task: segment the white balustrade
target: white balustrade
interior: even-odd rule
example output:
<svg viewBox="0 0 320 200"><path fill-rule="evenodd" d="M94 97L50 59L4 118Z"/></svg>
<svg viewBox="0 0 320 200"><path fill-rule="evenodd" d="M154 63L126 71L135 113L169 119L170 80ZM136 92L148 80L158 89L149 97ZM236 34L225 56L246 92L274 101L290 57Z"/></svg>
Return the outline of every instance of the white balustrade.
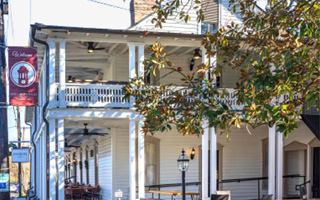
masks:
<svg viewBox="0 0 320 200"><path fill-rule="evenodd" d="M130 105L129 100L125 100L122 89L123 85L115 85L93 84L67 83L66 82L65 93L65 101L67 107L89 107L112 108L129 108ZM235 95L235 91L232 89L220 89L225 90L229 93L222 99L216 96L217 100L218 100L227 104L234 110L242 110L244 104L238 104ZM180 86L176 87L172 86L172 91L179 91L183 94L190 91L189 88L186 92L185 88ZM55 101L57 101L57 106L59 101L60 95L58 83L54 86L57 92L55 97ZM162 97L165 98L172 94L168 93Z"/></svg>
<svg viewBox="0 0 320 200"><path fill-rule="evenodd" d="M124 99L124 96L122 90L123 85L111 85L89 84L67 83L65 89L65 98L66 106L71 107L90 107L113 108L129 108L129 101Z"/></svg>

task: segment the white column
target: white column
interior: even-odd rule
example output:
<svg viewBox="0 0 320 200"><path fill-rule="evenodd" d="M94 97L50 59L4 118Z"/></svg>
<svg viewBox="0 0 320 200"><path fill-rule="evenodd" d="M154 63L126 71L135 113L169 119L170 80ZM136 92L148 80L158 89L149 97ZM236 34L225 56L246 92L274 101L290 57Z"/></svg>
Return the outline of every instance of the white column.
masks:
<svg viewBox="0 0 320 200"><path fill-rule="evenodd" d="M272 199L275 199L275 139L276 129L276 125L272 126L274 127L269 128L269 146L268 165L268 194L271 195L271 194L273 195Z"/></svg>
<svg viewBox="0 0 320 200"><path fill-rule="evenodd" d="M49 199L51 200L55 200L56 198L56 161L55 157L56 147L55 126L55 119L50 119L49 122L49 178Z"/></svg>
<svg viewBox="0 0 320 200"><path fill-rule="evenodd" d="M136 48L134 44L129 43L128 46L129 44L129 79L131 79L136 78L135 61L135 48ZM134 101L134 97L130 97L130 107L133 108Z"/></svg>
<svg viewBox="0 0 320 200"><path fill-rule="evenodd" d="M276 199L282 199L283 195L283 134L284 133L280 132L275 133L277 134L277 163L277 180Z"/></svg>
<svg viewBox="0 0 320 200"><path fill-rule="evenodd" d="M307 148L307 160L306 175L306 181L312 180L311 179L311 165L310 167L311 163L311 147L308 143ZM310 183L306 185L307 193L307 198L310 199L311 197L311 183Z"/></svg>
<svg viewBox="0 0 320 200"><path fill-rule="evenodd" d="M214 127L210 128L211 135L210 136L210 178L210 194L216 194L217 190L217 137L215 133L215 128Z"/></svg>
<svg viewBox="0 0 320 200"><path fill-rule="evenodd" d="M202 173L202 199L207 198L208 196L208 141L209 129L207 128L207 124L205 124L203 125L204 129L204 132L202 136Z"/></svg>
<svg viewBox="0 0 320 200"><path fill-rule="evenodd" d="M130 120L129 123L129 180L130 196L129 200L135 200L136 198L136 168L135 149L136 131L136 124L135 120Z"/></svg>
<svg viewBox="0 0 320 200"><path fill-rule="evenodd" d="M145 137L143 132L142 131L143 122L141 119L138 124L138 152L139 156L138 165L139 175L138 179L139 189L139 199L145 197Z"/></svg>
<svg viewBox="0 0 320 200"><path fill-rule="evenodd" d="M49 106L51 107L55 107L56 105L56 103L54 97L56 92L55 89L55 54L56 48L55 41L51 40L49 42L48 40L49 50L49 99L50 103Z"/></svg>
<svg viewBox="0 0 320 200"><path fill-rule="evenodd" d="M202 51L202 63L206 64L210 61L209 60L206 55L206 49L202 47L201 49ZM206 78L209 78L208 73L209 75L209 71L206 75Z"/></svg>
<svg viewBox="0 0 320 200"><path fill-rule="evenodd" d="M64 181L65 177L64 173L65 173L64 146L64 141L65 143L64 136L64 119L59 119L58 122L58 130L57 128L58 134L57 132L58 138L58 199L60 200L64 200L64 191L65 183Z"/></svg>
<svg viewBox="0 0 320 200"><path fill-rule="evenodd" d="M60 102L60 108L66 108L65 97L65 89L66 71L66 66L65 61L66 57L65 52L65 41L61 41L60 44L59 62L59 78L60 88L59 86L60 96L59 100Z"/></svg>
<svg viewBox="0 0 320 200"><path fill-rule="evenodd" d="M144 63L143 65L144 59L144 44L142 45L143 44L139 45L138 54L138 76L140 77L144 77Z"/></svg>

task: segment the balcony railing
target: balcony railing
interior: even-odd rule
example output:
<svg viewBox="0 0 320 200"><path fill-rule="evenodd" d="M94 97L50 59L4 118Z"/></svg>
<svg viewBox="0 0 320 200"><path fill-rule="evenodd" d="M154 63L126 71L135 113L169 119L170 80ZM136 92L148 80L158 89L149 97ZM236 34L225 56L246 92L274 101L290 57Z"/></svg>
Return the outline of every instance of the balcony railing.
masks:
<svg viewBox="0 0 320 200"><path fill-rule="evenodd" d="M124 96L122 90L123 85L112 85L90 84L67 83L65 89L65 103L67 107L82 107L86 108L90 107L99 108L129 108L130 102L124 99ZM58 95L57 97L59 100L60 96Z"/></svg>
<svg viewBox="0 0 320 200"><path fill-rule="evenodd" d="M59 91L59 84L55 84L57 93L56 94L57 106L60 100L60 107L61 103L60 99L64 93L64 103L66 107L97 108L124 108L126 109L130 107L130 101L124 99L122 88L125 84L96 84L66 83L65 92ZM230 105L232 109L237 110L242 110L243 105L237 103L237 99L234 95L234 89L223 89L228 91L228 95L224 99L216 98L223 102ZM173 87L172 90L174 91L178 90L182 93L189 92L182 87ZM171 95L167 94L163 97Z"/></svg>

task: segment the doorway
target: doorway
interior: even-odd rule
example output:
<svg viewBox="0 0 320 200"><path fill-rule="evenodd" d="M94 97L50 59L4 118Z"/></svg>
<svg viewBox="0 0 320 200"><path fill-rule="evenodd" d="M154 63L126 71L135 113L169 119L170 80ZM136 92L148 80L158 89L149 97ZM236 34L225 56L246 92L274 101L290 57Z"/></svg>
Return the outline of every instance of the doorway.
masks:
<svg viewBox="0 0 320 200"><path fill-rule="evenodd" d="M313 198L320 198L320 147L315 147L313 153L313 186L312 185Z"/></svg>

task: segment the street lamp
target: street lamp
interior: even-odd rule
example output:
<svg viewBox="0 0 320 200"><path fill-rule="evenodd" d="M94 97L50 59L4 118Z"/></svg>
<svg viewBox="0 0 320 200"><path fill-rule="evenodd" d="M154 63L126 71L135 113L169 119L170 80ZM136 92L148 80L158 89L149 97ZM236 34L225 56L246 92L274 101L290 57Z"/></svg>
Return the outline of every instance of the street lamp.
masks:
<svg viewBox="0 0 320 200"><path fill-rule="evenodd" d="M179 157L177 161L178 167L179 169L182 173L182 200L185 200L185 173L188 169L189 165L189 160L187 156L186 157L184 149L182 149L182 153Z"/></svg>

